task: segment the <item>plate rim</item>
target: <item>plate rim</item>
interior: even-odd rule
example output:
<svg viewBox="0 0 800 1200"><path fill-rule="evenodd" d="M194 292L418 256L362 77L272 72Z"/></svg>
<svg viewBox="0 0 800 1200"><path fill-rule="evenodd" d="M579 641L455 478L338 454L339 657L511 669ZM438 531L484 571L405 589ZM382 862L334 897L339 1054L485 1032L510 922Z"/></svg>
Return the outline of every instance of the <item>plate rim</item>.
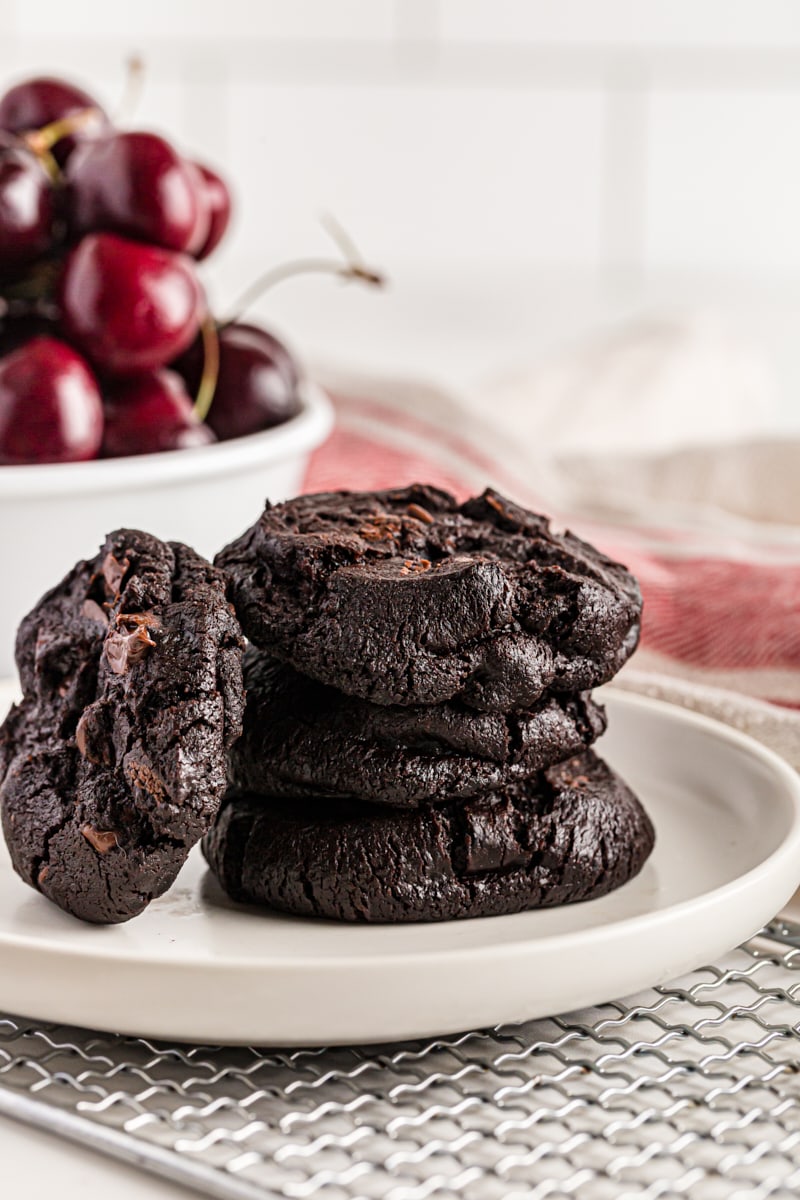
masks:
<svg viewBox="0 0 800 1200"><path fill-rule="evenodd" d="M354 937L355 951L313 949L324 943L326 922L297 919L297 938L305 937L302 925L315 925L311 938L293 957L276 951L257 909L242 913L254 926L235 946L235 957L224 956L224 941L187 935L183 958L170 957L168 948L179 936L180 909L140 938L116 940L100 927L84 930L69 918L68 945L59 940L67 926L55 925L0 937L2 1007L44 1023L90 1027L131 1036L193 1044L299 1046L382 1044L552 1016L633 994L708 962L756 932L790 897L800 877L800 779L782 760L746 734L683 707L609 688L620 721L626 709L645 720L664 783L670 779L671 745L691 728L696 744L687 761L701 764L687 783L688 797L713 805L713 751L708 769L703 767L705 745L716 746L728 778L735 781L736 760L744 753L754 773L746 779L756 807L775 801L777 825L755 864L717 887L659 909L648 904L649 888L634 906L613 908L593 922L571 916L560 930L536 932L535 912L448 925L454 940L435 936L420 949L412 926L385 951L374 935L379 926L361 927L372 935L372 945ZM732 816L744 854L731 865L750 861L743 836L748 812L734 782ZM191 920L215 924L193 892L206 878L200 874L192 883ZM520 921L507 940L492 938L497 921ZM671 800L667 788L653 802L664 820ZM707 812L701 824L706 853L714 838ZM672 874L677 870L674 847L662 866ZM472 924L472 934L461 941L457 931ZM655 878L654 904L659 903L659 882ZM666 743L658 745L667 719Z"/></svg>
<svg viewBox="0 0 800 1200"><path fill-rule="evenodd" d="M800 776L783 758L751 736L708 715L659 699L605 684L600 698L613 696L613 703L637 710L647 710L690 725L762 762L784 786L791 821L784 837L771 853L743 874L708 891L651 912L643 912L575 930L532 937L525 934L493 944L394 950L370 954L370 963L376 967L421 966L431 958L459 962L478 953L489 958L504 957L534 943L547 943L549 948L568 941L570 950L578 950L583 939L593 943L629 933L635 934L640 926L654 927L681 917L688 910L697 912L750 889L783 860L796 856L800 885ZM96 940L81 946L59 945L57 930L34 942L29 935L4 931L0 926L0 954L4 947L25 948L36 954L51 954L72 959L90 958L120 964L197 971L255 970L332 971L363 966L363 956L346 952L327 958L278 955L270 952L266 958L239 955L210 959L192 955L172 960L131 949L119 949ZM477 917L467 921L436 922L436 926L461 926L482 921L489 929L494 922L510 919L508 915L495 917ZM258 919L258 906L240 905L241 910ZM342 923L314 920L316 928ZM9 681L1 680L0 695ZM105 927L89 926L97 934ZM568 906L577 909L588 900ZM296 918L305 925L308 918Z"/></svg>

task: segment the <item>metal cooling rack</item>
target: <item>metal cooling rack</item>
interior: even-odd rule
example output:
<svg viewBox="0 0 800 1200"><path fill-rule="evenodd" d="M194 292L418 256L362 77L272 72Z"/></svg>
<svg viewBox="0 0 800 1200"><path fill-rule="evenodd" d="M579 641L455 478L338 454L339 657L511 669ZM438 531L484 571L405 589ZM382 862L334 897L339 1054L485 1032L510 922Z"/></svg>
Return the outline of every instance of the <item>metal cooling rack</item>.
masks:
<svg viewBox="0 0 800 1200"><path fill-rule="evenodd" d="M456 1036L383 1047L285 1051L175 1046L0 1016L0 1111L70 1137L217 1197L262 1200L266 1197L378 1200L560 1198L617 1200L691 1196L705 1200L749 1200L796 1196L800 1187L800 927L777 921L749 944L672 984L568 1016Z"/></svg>

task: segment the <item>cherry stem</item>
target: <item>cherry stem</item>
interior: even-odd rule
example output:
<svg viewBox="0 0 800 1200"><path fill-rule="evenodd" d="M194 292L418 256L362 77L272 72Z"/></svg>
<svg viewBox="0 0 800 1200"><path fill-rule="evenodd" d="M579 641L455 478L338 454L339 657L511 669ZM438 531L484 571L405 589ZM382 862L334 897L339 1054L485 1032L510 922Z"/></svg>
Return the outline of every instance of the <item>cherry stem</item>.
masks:
<svg viewBox="0 0 800 1200"><path fill-rule="evenodd" d="M59 141L77 131L94 120L98 114L98 109L94 107L88 107L73 114L55 121L37 130L30 131L24 135L24 139L31 150L39 156L49 152Z"/></svg>
<svg viewBox="0 0 800 1200"><path fill-rule="evenodd" d="M306 274L328 274L338 277L346 282L359 282L378 287L385 285L385 278L381 273L358 263L344 263L337 259L321 257L311 257L291 261L268 270L255 280L240 296L234 307L234 314L219 324L221 329L240 319L244 312L265 292L287 279Z"/></svg>
<svg viewBox="0 0 800 1200"><path fill-rule="evenodd" d="M23 134L22 139L24 143L30 151L37 159L49 178L51 184L56 185L60 183L62 177L60 167L56 159L49 149L42 147L37 148L30 142L31 134Z"/></svg>
<svg viewBox="0 0 800 1200"><path fill-rule="evenodd" d="M145 72L145 62L137 53L129 57L126 62L126 72L122 95L116 107L114 118L114 124L120 124L127 121L132 117L139 105L143 92Z"/></svg>
<svg viewBox="0 0 800 1200"><path fill-rule="evenodd" d="M203 351L203 371L194 403L194 412L200 421L204 421L208 415L214 398L219 374L220 354L218 327L213 317L209 314L203 320L200 329Z"/></svg>
<svg viewBox="0 0 800 1200"><path fill-rule="evenodd" d="M209 314L200 325L204 359L203 371L194 404L194 411L201 420L205 420L212 405L219 375L220 363L220 332L241 318L244 313L263 293L287 279L306 274L329 274L348 282L358 282L377 287L385 286L385 276L365 263L355 244L343 228L331 215L323 219L323 225L342 253L342 259L311 257L289 261L272 268L261 275L242 293L234 307L234 315L217 323Z"/></svg>
<svg viewBox="0 0 800 1200"><path fill-rule="evenodd" d="M365 265L363 256L352 237L337 218L331 212L326 212L320 215L320 222L324 230L335 244L346 261L352 264Z"/></svg>

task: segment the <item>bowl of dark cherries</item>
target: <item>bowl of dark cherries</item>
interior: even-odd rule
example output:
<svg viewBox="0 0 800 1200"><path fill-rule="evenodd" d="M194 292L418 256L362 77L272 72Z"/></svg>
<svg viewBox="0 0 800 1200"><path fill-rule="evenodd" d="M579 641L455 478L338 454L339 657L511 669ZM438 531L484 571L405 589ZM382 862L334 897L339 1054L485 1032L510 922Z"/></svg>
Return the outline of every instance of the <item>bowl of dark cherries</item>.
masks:
<svg viewBox="0 0 800 1200"><path fill-rule="evenodd" d="M0 545L5 577L0 599L0 674L11 673L13 629L59 570L93 551L100 531L124 525L141 527L209 553L245 528L265 498L280 499L299 491L309 456L331 429L331 407L325 395L304 377L293 354L273 333L243 315L221 322L210 310L201 280L202 264L226 233L231 213L231 194L221 174L177 150L157 133L116 128L96 98L69 82L43 76L18 83L0 96ZM339 274L375 282L360 266L345 263Z"/></svg>

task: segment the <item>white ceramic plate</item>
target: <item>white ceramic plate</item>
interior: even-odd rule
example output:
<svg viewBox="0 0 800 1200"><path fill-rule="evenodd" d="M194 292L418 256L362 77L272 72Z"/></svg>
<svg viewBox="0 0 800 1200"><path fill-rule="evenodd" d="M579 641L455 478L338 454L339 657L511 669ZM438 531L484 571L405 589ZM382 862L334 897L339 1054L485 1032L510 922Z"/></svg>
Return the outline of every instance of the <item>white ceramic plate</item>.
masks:
<svg viewBox="0 0 800 1200"><path fill-rule="evenodd" d="M307 1044L386 1041L449 1032L560 1012L607 1000L674 977L711 959L753 933L782 907L800 881L800 779L788 766L756 743L716 722L658 702L611 691L605 696L611 725L601 751L637 790L657 828L657 849L639 877L610 896L573 906L506 917L431 925L364 927L294 919L232 905L222 896L196 851L173 889L134 922L113 928L86 927L56 909L14 877L4 850L0 858L0 1008L36 1018L162 1038L230 1043Z"/></svg>

